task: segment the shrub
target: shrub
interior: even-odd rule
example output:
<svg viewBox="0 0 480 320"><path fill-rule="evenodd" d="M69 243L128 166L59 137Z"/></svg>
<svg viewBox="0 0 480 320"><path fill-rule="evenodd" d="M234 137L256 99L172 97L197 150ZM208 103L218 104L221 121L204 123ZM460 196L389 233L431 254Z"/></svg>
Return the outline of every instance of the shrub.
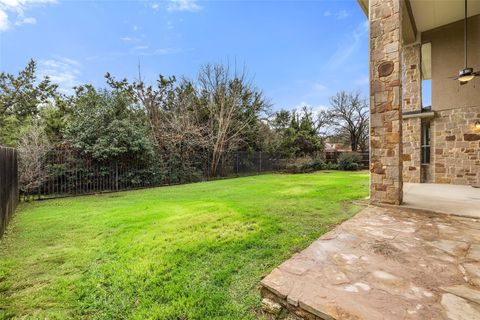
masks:
<svg viewBox="0 0 480 320"><path fill-rule="evenodd" d="M338 164L334 163L325 163L323 167L324 170L337 170L339 169Z"/></svg>
<svg viewBox="0 0 480 320"><path fill-rule="evenodd" d="M42 184L46 177L44 165L44 161L47 154L51 148L50 144L43 129L37 125L31 125L27 130L20 134L19 140L17 144L17 148L19 157L19 176L20 190L24 193L28 194L37 188Z"/></svg>
<svg viewBox="0 0 480 320"><path fill-rule="evenodd" d="M306 157L299 157L301 158L297 158L293 159L286 165L285 172L290 173L308 173L324 169L325 165L325 163L321 160L316 158Z"/></svg>
<svg viewBox="0 0 480 320"><path fill-rule="evenodd" d="M355 171L360 169L361 168L362 158L358 153L352 152L350 153L343 153L339 156L338 161L338 169L340 170Z"/></svg>

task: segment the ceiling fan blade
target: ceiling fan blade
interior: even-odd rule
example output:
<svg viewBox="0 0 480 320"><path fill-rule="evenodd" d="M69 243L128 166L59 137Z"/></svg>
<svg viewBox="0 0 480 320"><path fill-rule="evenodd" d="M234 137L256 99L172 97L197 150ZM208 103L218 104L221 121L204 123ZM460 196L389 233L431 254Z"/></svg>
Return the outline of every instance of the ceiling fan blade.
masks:
<svg viewBox="0 0 480 320"><path fill-rule="evenodd" d="M480 76L480 71L476 71L476 72L471 73L475 76Z"/></svg>
<svg viewBox="0 0 480 320"><path fill-rule="evenodd" d="M467 81L460 81L460 85L464 85L468 83Z"/></svg>

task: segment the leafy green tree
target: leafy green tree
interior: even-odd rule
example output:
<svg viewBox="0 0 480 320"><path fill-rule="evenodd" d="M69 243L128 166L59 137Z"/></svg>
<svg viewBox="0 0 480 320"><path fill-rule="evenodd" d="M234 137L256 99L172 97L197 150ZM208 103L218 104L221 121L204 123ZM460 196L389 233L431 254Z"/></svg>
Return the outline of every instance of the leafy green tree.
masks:
<svg viewBox="0 0 480 320"><path fill-rule="evenodd" d="M321 127L318 120L314 116L313 112L305 106L299 111L294 111L290 112L283 110L277 112L272 120L272 125L276 133L276 144L275 148L276 152L286 157L292 158L310 156L316 156L322 152L324 148L324 141L320 134Z"/></svg>
<svg viewBox="0 0 480 320"><path fill-rule="evenodd" d="M58 96L57 89L57 85L51 83L49 77L44 77L41 81L37 81L36 70L37 68L35 60L30 60L25 68L16 75L3 72L0 73L0 144L10 145L14 146L18 138L19 128L29 125L38 114L41 106L52 102Z"/></svg>
<svg viewBox="0 0 480 320"><path fill-rule="evenodd" d="M71 97L66 100L62 99L61 97L56 97L55 103L51 103L41 108L39 114L40 122L43 127L47 137L52 144L57 145L64 143L64 134L68 121L71 111L71 105L68 100L71 100Z"/></svg>
<svg viewBox="0 0 480 320"><path fill-rule="evenodd" d="M72 114L66 126L65 137L69 144L78 150L99 160L111 160L130 153L139 156L151 154L152 148L149 138L148 129L142 112L132 108L132 101L129 96L118 92L103 90L96 90L93 86L88 85L77 88L73 102Z"/></svg>
<svg viewBox="0 0 480 320"><path fill-rule="evenodd" d="M190 81L185 80L177 82L176 78L159 75L156 85L147 85L141 79L130 83L127 79L117 80L107 72L106 78L109 85L114 91L130 97L134 103L144 113L146 121L155 150L156 155L168 169L168 179L178 182L190 181L199 174L196 166L197 162L205 161L205 150L208 146L206 125L207 121L207 114L200 108L195 85Z"/></svg>

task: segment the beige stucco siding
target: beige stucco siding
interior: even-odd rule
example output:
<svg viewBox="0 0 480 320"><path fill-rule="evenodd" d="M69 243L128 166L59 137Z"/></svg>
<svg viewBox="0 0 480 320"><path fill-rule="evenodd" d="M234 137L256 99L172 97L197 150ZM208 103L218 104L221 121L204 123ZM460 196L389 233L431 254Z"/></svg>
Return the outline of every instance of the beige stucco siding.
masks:
<svg viewBox="0 0 480 320"><path fill-rule="evenodd" d="M431 42L432 48L432 55L431 59L432 67L432 110L445 110L464 107L480 106L480 78L476 78L466 85L460 86L458 82L449 78L457 75L459 70L464 67L464 26L463 21L460 21L422 33L421 37L423 42ZM469 19L468 26L469 30L468 43L468 66L473 67L476 71L480 70L480 14Z"/></svg>

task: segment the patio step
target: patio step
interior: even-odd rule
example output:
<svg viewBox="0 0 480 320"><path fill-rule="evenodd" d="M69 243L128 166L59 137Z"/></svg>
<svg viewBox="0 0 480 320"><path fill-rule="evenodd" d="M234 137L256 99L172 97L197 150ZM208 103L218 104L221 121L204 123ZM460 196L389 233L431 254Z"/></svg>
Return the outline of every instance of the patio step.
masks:
<svg viewBox="0 0 480 320"><path fill-rule="evenodd" d="M369 320L384 319L394 320L453 319L480 319L480 219L435 214L397 207L393 208L369 206L353 218L321 237L307 248L286 261L261 281L261 292L265 308L274 314L274 319L279 319L287 311L298 318L310 320L361 319Z"/></svg>

